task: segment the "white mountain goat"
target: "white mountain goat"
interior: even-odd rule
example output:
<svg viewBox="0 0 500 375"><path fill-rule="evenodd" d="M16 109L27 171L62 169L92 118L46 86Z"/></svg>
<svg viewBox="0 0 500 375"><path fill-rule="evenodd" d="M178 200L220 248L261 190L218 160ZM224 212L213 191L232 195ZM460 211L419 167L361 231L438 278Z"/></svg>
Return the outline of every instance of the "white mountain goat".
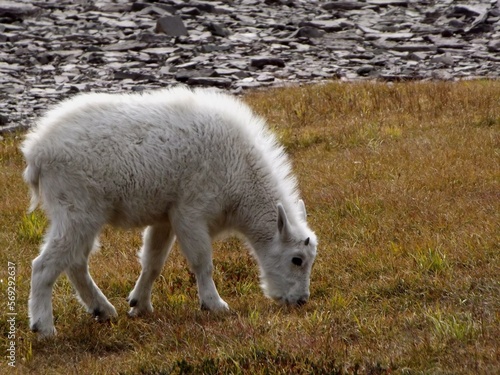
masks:
<svg viewBox="0 0 500 375"><path fill-rule="evenodd" d="M215 311L228 310L228 305L219 295L212 278L213 267L211 241L214 236L229 232L239 233L245 238L260 267L262 289L267 296L281 303L300 305L308 300L311 268L316 255L317 238L306 223L305 207L299 196L287 157L261 118L255 116L245 104L230 96L216 91L178 87L171 89L139 94L83 94L66 101L47 113L28 135L21 148L28 164L23 176L33 192L30 210L35 210L40 200L50 222L40 254L33 262L29 304L30 328L45 337L55 334L51 298L54 283L62 272L66 272L82 303L100 321L116 315L116 311L92 279L88 270L88 258L102 226L107 223L122 227L146 227L140 252L141 274L128 298L131 317L152 312L151 298L152 284L159 275L176 236L182 251L196 277L201 308Z"/></svg>

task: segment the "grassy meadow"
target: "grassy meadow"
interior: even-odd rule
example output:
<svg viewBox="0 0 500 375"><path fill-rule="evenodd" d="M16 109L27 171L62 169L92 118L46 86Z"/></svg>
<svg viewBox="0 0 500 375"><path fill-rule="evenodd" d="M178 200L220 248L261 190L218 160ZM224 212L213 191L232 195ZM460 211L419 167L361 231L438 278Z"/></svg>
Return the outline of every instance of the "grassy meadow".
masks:
<svg viewBox="0 0 500 375"><path fill-rule="evenodd" d="M154 313L146 318L128 319L126 298L141 271L136 255L141 243L140 230L128 231L106 227L101 236L101 250L90 258L90 273L120 314L116 320L103 324L95 322L79 304L65 275L59 278L53 293L55 324L59 334L53 339L40 341L28 330L27 305L32 259L37 255L46 221L41 210L27 216L28 191L21 178L23 163L18 147L23 134L5 135L0 142L0 271L2 290L0 330L2 356L0 374L433 374L499 374L500 361L500 81L475 81L455 83L339 83L251 92L242 98L266 119L289 151L308 211L310 225L316 232L320 242L311 280L311 300L301 308L282 307L265 298L260 291L257 266L240 241L232 239L214 244L215 281L220 293L233 310L222 316L199 310L195 281L176 246L153 290ZM5 355L8 345L8 262L15 263L15 302L16 368L9 367Z"/></svg>

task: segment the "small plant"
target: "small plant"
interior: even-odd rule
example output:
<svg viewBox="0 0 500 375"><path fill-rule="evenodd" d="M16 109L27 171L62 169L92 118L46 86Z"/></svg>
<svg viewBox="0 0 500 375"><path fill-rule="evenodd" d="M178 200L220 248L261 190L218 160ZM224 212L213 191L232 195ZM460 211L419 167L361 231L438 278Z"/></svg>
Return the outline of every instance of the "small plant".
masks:
<svg viewBox="0 0 500 375"><path fill-rule="evenodd" d="M260 315L259 310L255 309L251 309L249 312L248 317L247 317L249 325L253 327L257 327L259 325L260 319Z"/></svg>
<svg viewBox="0 0 500 375"><path fill-rule="evenodd" d="M403 133L403 131L401 127L399 126L386 126L382 127L382 132L386 135L394 139L401 138Z"/></svg>
<svg viewBox="0 0 500 375"><path fill-rule="evenodd" d="M446 256L443 252L438 249L430 248L425 250L419 249L417 253L412 255L420 270L427 273L438 274L443 272L447 269L448 265L447 261Z"/></svg>
<svg viewBox="0 0 500 375"><path fill-rule="evenodd" d="M499 124L500 122L500 117L496 117L493 115L488 114L482 116L475 120L475 122L476 126L481 127L494 127L494 126Z"/></svg>
<svg viewBox="0 0 500 375"><path fill-rule="evenodd" d="M43 236L47 223L46 219L39 211L35 211L22 217L18 230L18 236L19 240L27 242L33 244L38 244L41 240Z"/></svg>
<svg viewBox="0 0 500 375"><path fill-rule="evenodd" d="M178 294L168 294L167 297L168 302L171 307L177 308L181 307L186 303L188 299L187 299L186 295L177 293Z"/></svg>
<svg viewBox="0 0 500 375"><path fill-rule="evenodd" d="M445 314L439 309L434 312L428 313L427 317L430 321L433 332L436 338L441 341L448 340L457 340L466 343L475 339L480 334L480 325L474 321L471 314L469 313L459 315Z"/></svg>
<svg viewBox="0 0 500 375"><path fill-rule="evenodd" d="M250 294L258 290L256 284L250 281L240 281L236 286L236 290L239 296L245 296Z"/></svg>
<svg viewBox="0 0 500 375"><path fill-rule="evenodd" d="M347 298L339 292L335 292L331 298L330 301L330 305L333 311L342 310L346 309L352 302L353 297L349 297Z"/></svg>

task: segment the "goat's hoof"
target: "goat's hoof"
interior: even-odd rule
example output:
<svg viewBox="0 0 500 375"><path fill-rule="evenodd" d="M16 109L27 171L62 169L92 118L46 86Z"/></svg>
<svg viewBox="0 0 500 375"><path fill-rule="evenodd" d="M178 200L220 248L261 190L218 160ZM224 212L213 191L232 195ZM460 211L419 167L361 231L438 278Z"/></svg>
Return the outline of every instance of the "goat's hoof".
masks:
<svg viewBox="0 0 500 375"><path fill-rule="evenodd" d="M32 332L36 333L39 339L44 339L49 338L55 336L57 332L55 328L51 326L44 328L42 327L40 322L38 322L31 325L30 328Z"/></svg>

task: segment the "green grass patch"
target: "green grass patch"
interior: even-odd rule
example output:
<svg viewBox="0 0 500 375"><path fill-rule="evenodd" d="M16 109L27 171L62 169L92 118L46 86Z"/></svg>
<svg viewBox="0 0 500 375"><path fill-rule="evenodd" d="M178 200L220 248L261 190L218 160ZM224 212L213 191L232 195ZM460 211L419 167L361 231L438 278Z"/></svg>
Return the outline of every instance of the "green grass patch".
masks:
<svg viewBox="0 0 500 375"><path fill-rule="evenodd" d="M25 215L21 219L18 230L18 239L21 241L25 241L29 243L35 244L39 244L44 234L45 230L47 226L47 221L45 217L42 213L38 211L33 212Z"/></svg>

